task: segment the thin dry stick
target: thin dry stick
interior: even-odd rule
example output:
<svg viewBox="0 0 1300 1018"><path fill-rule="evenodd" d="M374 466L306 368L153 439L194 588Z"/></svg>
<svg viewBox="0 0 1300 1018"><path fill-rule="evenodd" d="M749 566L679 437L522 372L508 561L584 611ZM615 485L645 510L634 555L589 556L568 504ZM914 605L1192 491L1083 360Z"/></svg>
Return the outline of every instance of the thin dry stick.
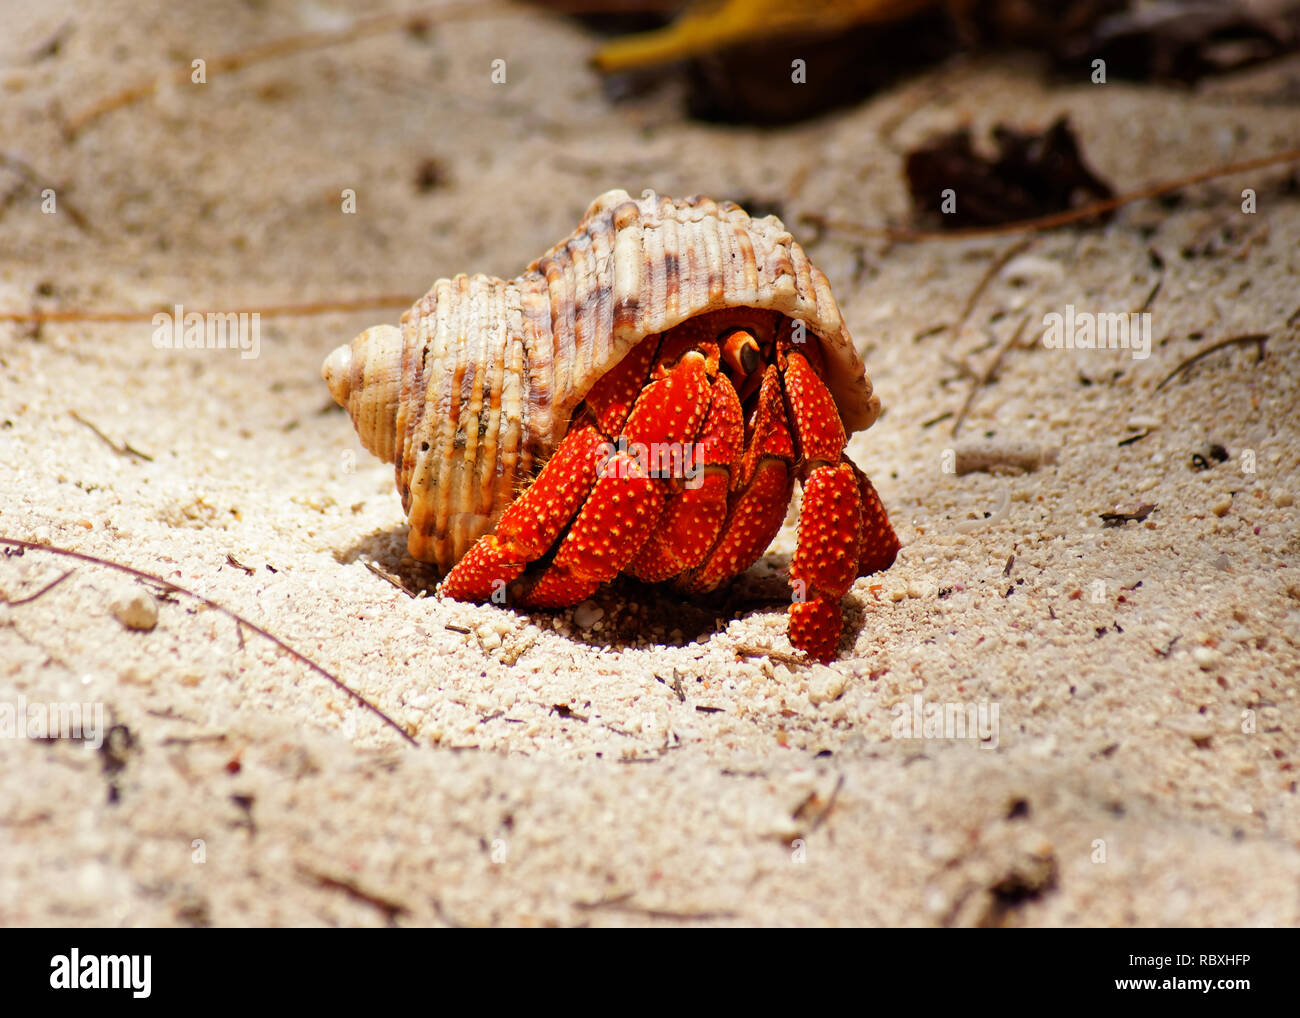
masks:
<svg viewBox="0 0 1300 1018"><path fill-rule="evenodd" d="M846 781L846 776L841 773L824 808L814 819L809 830L814 832L825 823L835 806L839 795Z"/></svg>
<svg viewBox="0 0 1300 1018"><path fill-rule="evenodd" d="M129 443L124 442L119 444L110 438L97 426L74 410L68 411L72 418L89 429L115 452L121 455L133 456L142 460L152 462L153 457L136 449Z"/></svg>
<svg viewBox="0 0 1300 1018"><path fill-rule="evenodd" d="M76 570L70 569L69 570L31 595L17 600L9 600L0 594L0 603L4 603L10 606L17 606L27 604L35 601L67 579Z"/></svg>
<svg viewBox="0 0 1300 1018"><path fill-rule="evenodd" d="M583 911L606 909L621 911L658 919L699 921L738 918L738 913L728 910L706 911L682 911L644 907L631 902L635 892L627 892L595 901L574 901L572 906Z"/></svg>
<svg viewBox="0 0 1300 1018"><path fill-rule="evenodd" d="M48 178L23 160L9 153L0 152L0 166L6 166L21 177L28 185L38 189L50 185ZM73 205L68 200L64 193L66 189L60 186L54 187L58 194L58 201L73 223L84 233L94 233L86 217Z"/></svg>
<svg viewBox="0 0 1300 1018"><path fill-rule="evenodd" d="M296 869L303 876L309 878L325 888L343 891L351 897L377 908L391 920L400 915L411 913L410 908L399 902L363 889L353 881L333 876L299 864Z"/></svg>
<svg viewBox="0 0 1300 1018"><path fill-rule="evenodd" d="M1162 287L1163 281L1163 276L1156 282L1148 294L1138 312L1140 314L1148 312L1154 303L1155 299Z"/></svg>
<svg viewBox="0 0 1300 1018"><path fill-rule="evenodd" d="M352 300L317 302L225 309L222 314L257 314L263 317L296 316L381 309L410 306L418 298L407 295L381 295ZM0 322L32 323L61 322L121 323L150 322L159 313L171 314L171 308L154 310L114 311L64 311L0 312ZM218 312L192 311L186 314L208 315Z"/></svg>
<svg viewBox="0 0 1300 1018"><path fill-rule="evenodd" d="M989 384L999 368L1006 353L1019 342L1020 338L1028 324L1030 316L1026 315L1021 321L1014 333L1000 347L981 376L973 380L971 388L963 405L952 425L951 434L955 437L977 394L983 387Z"/></svg>
<svg viewBox="0 0 1300 1018"><path fill-rule="evenodd" d="M1011 260L1031 246L1037 238L1027 237L1009 246L992 262L969 297L957 322L953 327L953 335L959 336L974 308L981 296L996 277Z"/></svg>
<svg viewBox="0 0 1300 1018"><path fill-rule="evenodd" d="M293 658L325 678L399 734L402 738L413 746L418 746L416 740L377 706L349 687L334 675L271 633L230 609L210 599L163 578L127 565L69 549L0 536L0 544L35 551L51 553L114 569L160 586L166 590L184 594L227 616L268 640Z"/></svg>
<svg viewBox="0 0 1300 1018"><path fill-rule="evenodd" d="M416 597L416 592L407 587L397 576L388 571L383 569L376 564L366 559L362 559L363 564L373 573L383 579L402 592L413 598Z"/></svg>
<svg viewBox="0 0 1300 1018"><path fill-rule="evenodd" d="M1223 165L1170 180L1156 183L1107 199L1061 212L997 225L946 230L921 231L889 226L875 227L812 216L804 216L826 229L888 239L901 242L915 242L935 240L956 240L1049 230L1100 215L1141 200L1157 197L1202 182L1253 170L1300 160L1300 149L1292 149L1270 155Z"/></svg>
<svg viewBox="0 0 1300 1018"><path fill-rule="evenodd" d="M501 3L487 3L479 2L436 5L364 19L340 30L305 33L207 59L205 69L210 72L235 72L255 63L325 48L396 30L450 21L456 18L526 13L526 9ZM70 138L109 112L132 104L155 93L163 83L185 84L191 80L192 69L189 65L140 82L102 98L66 119L64 131Z"/></svg>
<svg viewBox="0 0 1300 1018"><path fill-rule="evenodd" d="M1258 348L1257 363L1265 357L1265 344L1270 336L1264 333L1252 333L1222 340L1201 351L1184 361L1166 376L1156 387L1157 392L1173 379L1188 369L1203 358L1225 348L1236 345L1256 344Z"/></svg>

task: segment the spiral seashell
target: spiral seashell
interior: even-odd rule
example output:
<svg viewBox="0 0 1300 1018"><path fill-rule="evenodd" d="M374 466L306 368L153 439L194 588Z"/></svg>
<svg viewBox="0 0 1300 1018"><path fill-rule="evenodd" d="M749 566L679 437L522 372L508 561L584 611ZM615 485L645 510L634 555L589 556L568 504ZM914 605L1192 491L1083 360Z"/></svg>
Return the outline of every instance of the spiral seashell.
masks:
<svg viewBox="0 0 1300 1018"><path fill-rule="evenodd" d="M441 279L401 318L400 327L373 326L331 354L321 371L336 401L347 410L366 450L395 465L397 485L410 526L408 547L413 557L449 569L494 523L564 437L572 412L593 384L647 336L666 331L695 316L727 308L769 309L801 322L819 339L827 362L825 379L848 434L873 424L881 409L825 279L775 216L755 220L734 203L697 197L678 201L646 190L639 201L616 189L597 198L574 233L509 282L480 274Z"/></svg>

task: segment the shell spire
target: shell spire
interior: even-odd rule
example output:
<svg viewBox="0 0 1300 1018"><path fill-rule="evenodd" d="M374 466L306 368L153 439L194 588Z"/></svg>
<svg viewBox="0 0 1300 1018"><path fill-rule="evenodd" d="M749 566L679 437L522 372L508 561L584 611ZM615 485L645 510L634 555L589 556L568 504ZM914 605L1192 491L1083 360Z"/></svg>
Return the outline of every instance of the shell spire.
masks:
<svg viewBox="0 0 1300 1018"><path fill-rule="evenodd" d="M396 424L400 391L400 366L403 340L401 330L388 325L380 325L364 331L349 344L338 347L322 365L322 375L335 401L349 413L363 446L381 460L392 462L395 448Z"/></svg>

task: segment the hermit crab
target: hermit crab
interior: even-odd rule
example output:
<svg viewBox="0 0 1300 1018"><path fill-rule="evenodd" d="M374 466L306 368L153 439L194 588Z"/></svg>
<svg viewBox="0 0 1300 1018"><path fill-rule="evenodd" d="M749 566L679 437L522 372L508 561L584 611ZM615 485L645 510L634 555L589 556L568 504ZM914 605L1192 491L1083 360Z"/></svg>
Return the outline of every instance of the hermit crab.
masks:
<svg viewBox="0 0 1300 1018"><path fill-rule="evenodd" d="M321 371L337 403L346 408L366 449L395 466L413 556L449 570L439 589L444 597L548 610L576 604L621 573L695 594L714 590L755 563L783 523L797 480L804 486L787 631L792 644L821 662L834 658L842 627L841 601L856 577L890 566L900 546L870 480L843 454L847 435L873 424L881 410L824 276L775 217L753 219L736 204L697 197L678 201L646 191L638 201L619 189L598 197L574 233L509 282L479 274L439 280L394 326L373 326L329 356Z"/></svg>

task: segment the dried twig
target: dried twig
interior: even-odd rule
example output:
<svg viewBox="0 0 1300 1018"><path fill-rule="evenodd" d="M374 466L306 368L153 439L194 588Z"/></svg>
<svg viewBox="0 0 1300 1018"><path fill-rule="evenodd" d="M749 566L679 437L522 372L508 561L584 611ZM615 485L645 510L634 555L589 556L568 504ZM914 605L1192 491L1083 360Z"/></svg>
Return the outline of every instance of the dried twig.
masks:
<svg viewBox="0 0 1300 1018"><path fill-rule="evenodd" d="M0 166L6 166L22 178L29 186L39 189L46 187L53 187L57 195L57 201L76 227L84 233L94 233L87 219L66 197L66 187L49 182L48 178L22 159L5 152L0 152Z"/></svg>
<svg viewBox="0 0 1300 1018"><path fill-rule="evenodd" d="M1158 506L1154 503L1143 503L1131 512L1117 511L1098 514L1103 522L1103 527L1119 527L1128 522L1143 522Z"/></svg>
<svg viewBox="0 0 1300 1018"><path fill-rule="evenodd" d="M1220 341L1199 352L1181 363L1163 379L1156 387L1157 392L1173 379L1205 357L1222 349L1236 345L1256 344L1258 348L1257 363L1263 360L1265 355L1265 344L1270 336L1264 333L1253 333L1234 337Z"/></svg>
<svg viewBox="0 0 1300 1018"><path fill-rule="evenodd" d="M1018 343L1031 318L1026 314L1014 332L999 348L981 376L975 379L963 405L952 425L951 433L955 438L978 392L992 381L1006 353Z"/></svg>
<svg viewBox="0 0 1300 1018"><path fill-rule="evenodd" d="M69 18L60 25L41 43L29 51L28 56L31 63L36 63L42 60L47 59L57 54L65 41L72 33L74 25L73 19Z"/></svg>
<svg viewBox="0 0 1300 1018"><path fill-rule="evenodd" d="M24 605L35 601L71 576L75 570L69 569L68 571L49 583L33 594L17 600L9 600L0 593L0 602L13 606Z"/></svg>
<svg viewBox="0 0 1300 1018"><path fill-rule="evenodd" d="M206 317L211 314L257 314L263 318L287 316L299 316L383 309L408 306L419 298L408 295L383 295L350 300L315 302L226 309L220 312L203 311L193 312ZM67 322L90 323L120 323L151 322L158 310L123 310L119 311L36 311L22 312L0 311L0 322L25 323L52 323Z"/></svg>
<svg viewBox="0 0 1300 1018"><path fill-rule="evenodd" d="M512 5L485 3L480 0L476 2L436 5L361 19L342 29L312 32L283 38L206 60L206 71L210 73L238 71L248 66L274 59L325 48L392 31L426 26L432 22L442 23L458 18L527 13L527 9ZM161 85L167 83L185 84L191 81L192 69L188 64L182 68L142 81L98 100L67 118L64 125L65 132L70 138L109 112L125 107L156 93Z"/></svg>
<svg viewBox="0 0 1300 1018"><path fill-rule="evenodd" d="M109 438L102 430L75 410L69 410L69 415L75 420L89 429L116 453L134 457L144 461L153 462L152 456L137 449L127 442L118 443Z"/></svg>
<svg viewBox="0 0 1300 1018"><path fill-rule="evenodd" d="M988 267L969 297L957 322L952 328L953 335L959 337L976 304L986 289L1011 260L1031 246L1038 239L1031 236L1012 244L999 254Z"/></svg>
<svg viewBox="0 0 1300 1018"><path fill-rule="evenodd" d="M690 912L651 908L632 904L633 891L590 902L577 901L573 903L575 908L585 911L604 909L616 910L641 915L649 918L690 921L706 921L737 918L739 914L729 910Z"/></svg>
<svg viewBox="0 0 1300 1018"><path fill-rule="evenodd" d="M178 745L188 745L225 742L229 736L223 732L203 735L184 737L178 736L168 737L160 740L159 745L163 746Z"/></svg>
<svg viewBox="0 0 1300 1018"><path fill-rule="evenodd" d="M354 899L378 908L391 921L397 916L409 913L410 909L404 904L385 898L361 888L352 881L332 876L300 864L296 867L300 875L313 880L322 887L343 891Z"/></svg>
<svg viewBox="0 0 1300 1018"><path fill-rule="evenodd" d="M775 662L785 664L791 667L801 667L809 663L795 654L781 651L774 648L745 644L739 644L732 648L738 660L744 658L757 658L766 657Z"/></svg>
<svg viewBox="0 0 1300 1018"><path fill-rule="evenodd" d="M1152 306L1163 284L1163 276L1156 281L1156 282L1145 299L1138 312L1139 314L1148 312Z"/></svg>
<svg viewBox="0 0 1300 1018"><path fill-rule="evenodd" d="M363 564L373 573L386 581L412 598L416 597L416 592L407 587L400 578L375 564L369 560L363 559Z"/></svg>
<svg viewBox="0 0 1300 1018"><path fill-rule="evenodd" d="M841 773L825 806L814 818L809 830L813 833L825 823L836 804L837 800L846 780L846 776Z"/></svg>
<svg viewBox="0 0 1300 1018"><path fill-rule="evenodd" d="M232 553L228 553L226 557L226 562L232 566L241 570L250 576L255 575L255 570L251 567L245 565L237 560Z"/></svg>
<svg viewBox="0 0 1300 1018"><path fill-rule="evenodd" d="M678 671L674 667L673 672L673 680L671 684L660 676L655 675L655 680L669 687L675 694L681 702L685 703L686 697Z"/></svg>
<svg viewBox="0 0 1300 1018"><path fill-rule="evenodd" d="M211 599L157 576L124 564L85 553L59 547L0 536L0 544L28 550L46 552L91 563L116 570L192 598L223 614L268 640L291 657L323 677L395 731L412 746L418 746L416 740L395 721L361 694L352 689L336 676L276 636L232 610Z"/></svg>

